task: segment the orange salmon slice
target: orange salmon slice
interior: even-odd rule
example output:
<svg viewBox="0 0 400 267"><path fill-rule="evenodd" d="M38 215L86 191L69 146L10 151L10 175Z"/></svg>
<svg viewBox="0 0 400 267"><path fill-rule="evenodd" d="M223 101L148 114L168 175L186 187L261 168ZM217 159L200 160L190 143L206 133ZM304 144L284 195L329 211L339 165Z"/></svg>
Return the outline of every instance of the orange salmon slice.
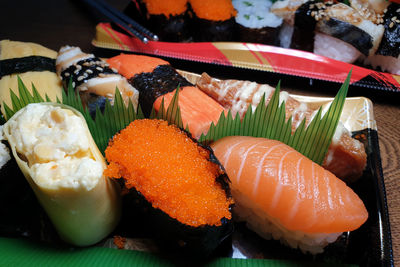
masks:
<svg viewBox="0 0 400 267"><path fill-rule="evenodd" d="M362 201L354 191L333 174L290 147L278 141L261 138L238 136L229 136L210 144L216 156L224 167L231 181L232 194L236 202L235 194L239 194L247 199L246 203L237 203L250 208L256 207L264 214L279 222L285 229L310 233L335 233L356 230L368 219L368 213Z"/></svg>
<svg viewBox="0 0 400 267"><path fill-rule="evenodd" d="M206 134L212 122L217 123L220 116L225 110L221 105L196 87L190 86L182 88L179 92L179 99L178 103L181 111L181 115L184 127L188 126L190 132L197 140L202 134ZM160 108L163 98L165 108L167 108L171 102L176 90L175 90L157 98L153 105L156 111L158 112Z"/></svg>

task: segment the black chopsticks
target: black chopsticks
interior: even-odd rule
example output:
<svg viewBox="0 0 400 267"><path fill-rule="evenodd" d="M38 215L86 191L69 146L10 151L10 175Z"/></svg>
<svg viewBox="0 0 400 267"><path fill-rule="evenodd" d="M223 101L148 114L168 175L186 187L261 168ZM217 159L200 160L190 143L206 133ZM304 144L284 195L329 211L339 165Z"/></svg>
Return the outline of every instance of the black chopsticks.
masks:
<svg viewBox="0 0 400 267"><path fill-rule="evenodd" d="M143 43L147 43L150 40L158 41L158 36L154 34L144 27L129 17L113 7L108 4L102 0L84 0L87 4L96 9L101 13L110 19L115 23L121 28L131 35L140 39Z"/></svg>

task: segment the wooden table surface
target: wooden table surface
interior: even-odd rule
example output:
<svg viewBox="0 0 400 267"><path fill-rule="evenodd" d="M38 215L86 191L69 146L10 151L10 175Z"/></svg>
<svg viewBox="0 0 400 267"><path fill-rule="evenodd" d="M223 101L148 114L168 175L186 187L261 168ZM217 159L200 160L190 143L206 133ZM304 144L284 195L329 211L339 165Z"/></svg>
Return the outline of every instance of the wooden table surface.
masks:
<svg viewBox="0 0 400 267"><path fill-rule="evenodd" d="M55 50L66 44L80 46L83 51L90 52L97 52L90 43L94 36L96 23L105 19L100 15L88 9L79 1L60 0L56 1L47 0L43 1L17 1L13 0L2 6L2 14L0 18L0 40L5 39L35 42ZM395 103L396 101L381 98L378 92L372 96L375 119L377 123L380 149L390 217L395 265L400 265L400 169L400 105ZM323 91L310 91L297 89L293 92L308 95L334 95ZM114 6L121 10L128 4L128 0L113 1ZM396 99L398 104L400 99Z"/></svg>

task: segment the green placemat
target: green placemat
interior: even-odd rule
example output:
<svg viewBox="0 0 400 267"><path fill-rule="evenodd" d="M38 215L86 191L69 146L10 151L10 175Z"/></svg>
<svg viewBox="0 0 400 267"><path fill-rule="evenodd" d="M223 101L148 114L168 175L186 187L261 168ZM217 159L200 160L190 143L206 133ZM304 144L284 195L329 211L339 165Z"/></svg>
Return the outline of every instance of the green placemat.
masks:
<svg viewBox="0 0 400 267"><path fill-rule="evenodd" d="M175 266L175 264L166 259L150 253L130 250L121 250L108 248L96 247L66 249L54 248L50 246L29 241L9 238L0 238L0 266L27 266L31 267L38 266L42 267L45 266ZM339 266L336 264L325 264L310 262L297 262L281 260L244 259L218 258L211 261L204 266L240 266L257 267L261 266L272 267L287 267L310 266ZM343 266L355 266L353 265L340 265ZM192 263L187 266L192 266Z"/></svg>

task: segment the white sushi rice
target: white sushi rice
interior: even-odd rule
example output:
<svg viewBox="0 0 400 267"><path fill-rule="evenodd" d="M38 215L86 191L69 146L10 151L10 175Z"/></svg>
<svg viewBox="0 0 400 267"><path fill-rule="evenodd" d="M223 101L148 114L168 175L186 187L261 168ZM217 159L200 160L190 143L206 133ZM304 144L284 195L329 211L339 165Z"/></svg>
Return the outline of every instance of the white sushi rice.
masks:
<svg viewBox="0 0 400 267"><path fill-rule="evenodd" d="M270 239L280 240L281 243L296 249L299 248L304 253L318 254L323 252L324 247L331 243L335 242L342 233L306 233L298 231L287 230L278 220L271 217L263 212L261 208L247 199L246 196L235 190L232 190L232 194L235 200L234 214L235 220L242 221L246 221L247 227L255 232L262 237L269 240Z"/></svg>
<svg viewBox="0 0 400 267"><path fill-rule="evenodd" d="M272 2L268 0L233 0L232 3L234 7L237 11L237 15L235 19L237 23L245 27L254 29L258 29L266 27L270 27L275 28L282 24L282 19L269 11L272 4Z"/></svg>
<svg viewBox="0 0 400 267"><path fill-rule="evenodd" d="M361 55L361 54L356 48L349 44L341 40L331 36L321 33L316 33L314 40L314 53L323 56L331 58L337 60L349 63L355 62Z"/></svg>
<svg viewBox="0 0 400 267"><path fill-rule="evenodd" d="M294 27L293 26L289 24L284 22L282 25L282 26L279 33L280 46L284 48L290 48L291 41L294 29Z"/></svg>

